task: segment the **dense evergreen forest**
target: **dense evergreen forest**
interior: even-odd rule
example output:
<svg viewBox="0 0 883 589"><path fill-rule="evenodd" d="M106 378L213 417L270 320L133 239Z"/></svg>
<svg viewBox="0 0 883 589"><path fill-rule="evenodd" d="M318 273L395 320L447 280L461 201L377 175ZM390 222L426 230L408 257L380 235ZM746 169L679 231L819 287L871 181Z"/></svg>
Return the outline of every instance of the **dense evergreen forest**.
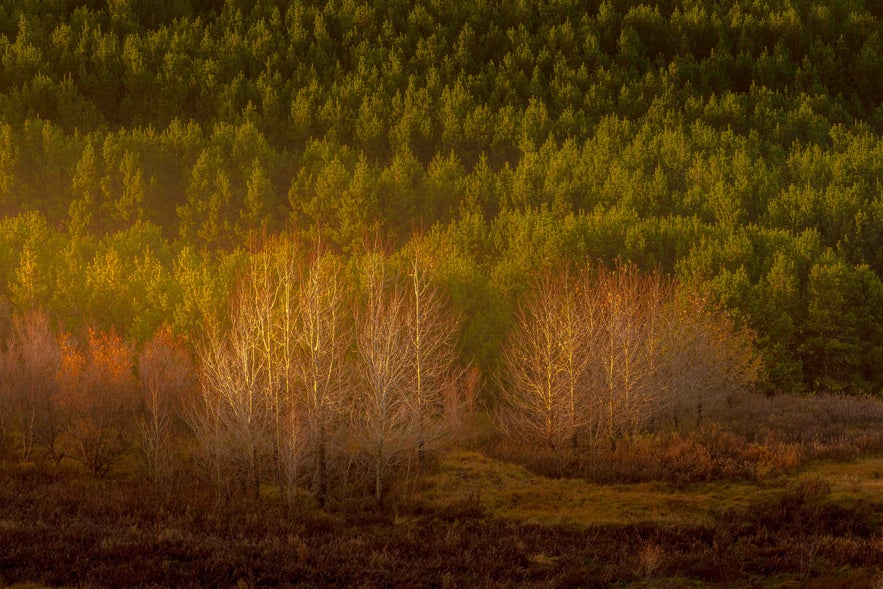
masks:
<svg viewBox="0 0 883 589"><path fill-rule="evenodd" d="M495 373L522 294L541 269L575 263L630 264L650 272L659 269L754 333L767 391L878 393L883 383L883 4L869 0L728 0L603 0L362 1L180 0L158 4L144 0L1 0L0 10L0 336L12 331L13 314L44 308L63 330L110 329L141 345L168 323L174 335L195 338L208 318L219 317L254 244L281 232L357 261L374 242L405 258L418 245L433 252L435 273L463 320L456 353L486 374Z"/></svg>

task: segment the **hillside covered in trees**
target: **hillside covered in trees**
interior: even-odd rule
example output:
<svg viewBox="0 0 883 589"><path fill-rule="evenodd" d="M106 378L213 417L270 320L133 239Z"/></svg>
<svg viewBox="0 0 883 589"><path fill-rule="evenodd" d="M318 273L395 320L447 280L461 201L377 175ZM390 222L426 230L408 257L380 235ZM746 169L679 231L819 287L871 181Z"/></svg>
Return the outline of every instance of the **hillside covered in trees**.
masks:
<svg viewBox="0 0 883 589"><path fill-rule="evenodd" d="M56 586L296 586L658 586L764 586L758 579L804 586L883 586L883 507L879 495L883 437L883 3L870 0L478 0L169 0L0 0L0 583L38 580Z"/></svg>
<svg viewBox="0 0 883 589"><path fill-rule="evenodd" d="M21 2L6 0L0 4L0 293L7 318L14 310L42 307L69 330L92 324L143 343L166 322L180 335L192 337L210 312L223 305L256 234L289 232L354 258L377 236L394 251L416 239L436 249L440 277L465 322L458 349L463 359L490 374L496 369L518 298L539 268L565 260L622 261L675 276L682 284L720 304L738 324L754 331L769 391L877 393L883 381L883 188L883 76L883 40L880 4L858 0L734 2L687 1L399 2L177 1L159 5L141 0Z"/></svg>

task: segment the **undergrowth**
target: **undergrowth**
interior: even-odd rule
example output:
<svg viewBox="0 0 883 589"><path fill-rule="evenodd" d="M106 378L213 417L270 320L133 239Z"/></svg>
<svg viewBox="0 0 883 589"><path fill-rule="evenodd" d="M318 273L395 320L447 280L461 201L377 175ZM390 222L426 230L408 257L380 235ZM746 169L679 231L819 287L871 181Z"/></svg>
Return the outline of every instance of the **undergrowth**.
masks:
<svg viewBox="0 0 883 589"><path fill-rule="evenodd" d="M50 474L8 467L0 472L0 583L37 582L49 586L148 587L154 586L407 587L522 587L691 586L763 587L766 580L818 587L872 586L883 558L882 504L861 500L846 502L832 500L830 483L813 476L793 477L787 484L754 496L745 504L716 511L703 523L656 521L582 526L518 522L493 516L477 494L465 495L444 505L412 498L385 509L344 503L324 510L275 501L219 503L212 492L195 489L184 495L157 494L152 488L135 480L91 481L70 473Z"/></svg>
<svg viewBox="0 0 883 589"><path fill-rule="evenodd" d="M811 428L807 432L784 426L778 399L757 398L734 408L729 422L688 431L659 432L621 440L612 448L554 454L532 451L487 438L478 443L480 451L450 451L438 459L422 482L403 484L383 508L358 496L335 498L322 510L312 500L288 501L268 487L259 499L224 497L197 480L160 490L135 474L97 481L63 464L0 462L0 586L33 582L45 586L109 587L204 586L231 587L610 587L870 587L883 585L883 522L881 438L874 430L883 420L878 401L829 398L789 399L794 421ZM815 429L806 423L819 417Z"/></svg>

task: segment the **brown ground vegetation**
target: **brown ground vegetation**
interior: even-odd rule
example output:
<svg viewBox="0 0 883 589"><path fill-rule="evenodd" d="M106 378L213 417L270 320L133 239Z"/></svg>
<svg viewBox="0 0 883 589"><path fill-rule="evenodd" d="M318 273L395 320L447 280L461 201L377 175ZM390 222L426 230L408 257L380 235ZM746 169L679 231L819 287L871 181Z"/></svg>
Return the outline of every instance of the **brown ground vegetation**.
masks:
<svg viewBox="0 0 883 589"><path fill-rule="evenodd" d="M775 489L747 505L717 513L708 525L644 523L584 527L519 523L491 516L473 496L442 507L417 500L399 502L380 511L371 501L340 502L324 510L265 498L261 501L218 502L212 490L193 487L181 494L160 493L141 480L91 480L73 472L32 466L5 466L0 473L0 579L4 583L35 581L52 586L149 587L163 586L406 587L601 587L613 585L659 587L684 585L742 587L801 585L821 587L871 586L883 557L882 504L865 501L833 501L826 481L806 476Z"/></svg>

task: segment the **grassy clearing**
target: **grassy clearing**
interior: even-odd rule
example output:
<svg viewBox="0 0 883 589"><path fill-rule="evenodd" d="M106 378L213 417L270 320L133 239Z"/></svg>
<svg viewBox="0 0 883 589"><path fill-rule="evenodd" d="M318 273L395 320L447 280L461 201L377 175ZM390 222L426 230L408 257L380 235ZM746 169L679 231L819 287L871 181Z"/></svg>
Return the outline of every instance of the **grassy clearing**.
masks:
<svg viewBox="0 0 883 589"><path fill-rule="evenodd" d="M477 452L455 451L444 456L436 473L427 478L419 494L419 499L433 506L443 508L470 500L477 500L489 516L530 524L591 526L648 523L664 525L708 525L716 515L733 508L744 507L771 497L796 478L819 478L830 484L829 501L856 501L883 502L883 456L862 457L848 462L821 462L810 465L794 477L782 477L759 482L716 481L679 486L658 482L604 485L568 478L553 479L538 475L521 466L489 458Z"/></svg>
<svg viewBox="0 0 883 589"><path fill-rule="evenodd" d="M457 451L446 455L442 460L436 473L426 479L419 498L434 506L445 507L473 498L478 500L488 515L525 523L584 526L647 523L686 525L701 525L711 523L714 514L736 507L745 506L774 492L773 488L752 483L724 481L694 484L678 487L661 482L606 485L593 484L579 479L553 479L534 474L522 466L495 460L476 452Z"/></svg>
<svg viewBox="0 0 883 589"><path fill-rule="evenodd" d="M805 475L817 477L826 481L831 485L830 499L835 500L853 500L858 499L876 503L883 503L883 456L865 456L846 462L825 461L810 465L805 471Z"/></svg>

